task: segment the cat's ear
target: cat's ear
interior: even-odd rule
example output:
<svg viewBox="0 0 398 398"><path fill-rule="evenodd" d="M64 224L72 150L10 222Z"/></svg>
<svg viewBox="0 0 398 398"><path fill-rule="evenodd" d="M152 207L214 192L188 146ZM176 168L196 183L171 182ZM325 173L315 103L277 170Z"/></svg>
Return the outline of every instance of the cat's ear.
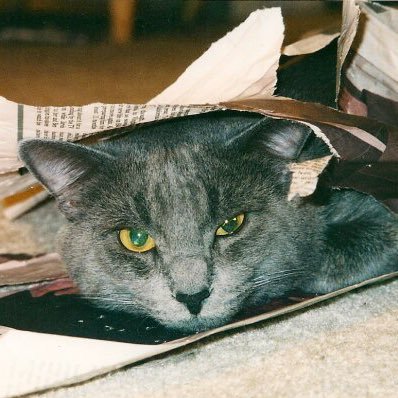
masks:
<svg viewBox="0 0 398 398"><path fill-rule="evenodd" d="M19 157L23 161L30 172L37 178L56 199L61 210L70 220L78 216L78 205L82 191L84 190L84 185L90 181L94 175L98 175L99 171L104 168L111 159L110 155L82 145L70 143L36 139L21 141L19 148Z"/></svg>
<svg viewBox="0 0 398 398"><path fill-rule="evenodd" d="M289 120L264 117L254 125L245 130L240 131L231 141L232 145L237 145L246 150L255 151L264 150L278 157L291 161L299 161L323 156L330 153L326 144L315 136L311 128L303 123Z"/></svg>

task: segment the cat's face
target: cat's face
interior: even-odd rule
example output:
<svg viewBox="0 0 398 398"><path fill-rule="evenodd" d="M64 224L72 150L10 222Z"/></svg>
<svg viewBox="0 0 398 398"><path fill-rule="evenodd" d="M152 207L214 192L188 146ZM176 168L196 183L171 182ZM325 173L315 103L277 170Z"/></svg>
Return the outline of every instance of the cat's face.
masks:
<svg viewBox="0 0 398 398"><path fill-rule="evenodd" d="M71 274L86 297L101 306L149 316L169 327L192 332L224 324L245 307L265 302L268 297L277 296L293 288L306 271L301 264L303 255L309 248L304 241L298 243L297 236L303 234L302 214L293 203L286 201L289 183L288 160L274 155L287 145L271 140L260 150L251 138L246 140L247 131L252 131L259 122L258 118L249 117L229 126L224 115L210 122L203 116L186 121L148 127L135 137L134 133L112 143L104 143L93 150L78 145L29 141L23 147L22 156L31 169L58 199L61 208L69 220L60 238L62 252ZM225 131L216 131L222 121ZM32 154L42 161L36 164ZM191 133L196 129L198 137Z"/></svg>

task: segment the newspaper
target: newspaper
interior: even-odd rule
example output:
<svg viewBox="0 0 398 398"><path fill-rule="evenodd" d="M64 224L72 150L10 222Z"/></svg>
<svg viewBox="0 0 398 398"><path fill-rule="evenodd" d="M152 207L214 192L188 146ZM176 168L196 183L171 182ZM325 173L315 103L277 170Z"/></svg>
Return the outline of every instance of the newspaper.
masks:
<svg viewBox="0 0 398 398"><path fill-rule="evenodd" d="M371 117L398 126L398 49L396 44L398 40L398 9L390 6L386 2L382 5L374 2L361 2L357 5L352 1L344 1L343 25L348 27L343 31L340 40L340 51L341 57L338 76L341 80L338 84L338 102L341 109L348 113Z"/></svg>
<svg viewBox="0 0 398 398"><path fill-rule="evenodd" d="M332 155L320 158L315 161L311 160L298 163L294 163L290 164L289 168L292 174L291 179L291 183L288 195L288 200L292 200L296 195L303 197L311 195L315 191L318 181L318 177L322 172L328 164L332 156Z"/></svg>
<svg viewBox="0 0 398 398"><path fill-rule="evenodd" d="M284 34L284 27L280 7L254 11L243 24L215 43L178 78L176 82L150 101L150 103L161 104L169 103L176 104L218 103L222 101L262 97L272 95L276 85L276 75Z"/></svg>
<svg viewBox="0 0 398 398"><path fill-rule="evenodd" d="M332 40L340 36L340 31L341 27L336 23L321 30L313 31L309 33L304 37L293 43L288 44L284 46L282 50L282 54L289 56L294 56L308 54L312 53L321 49L328 45Z"/></svg>

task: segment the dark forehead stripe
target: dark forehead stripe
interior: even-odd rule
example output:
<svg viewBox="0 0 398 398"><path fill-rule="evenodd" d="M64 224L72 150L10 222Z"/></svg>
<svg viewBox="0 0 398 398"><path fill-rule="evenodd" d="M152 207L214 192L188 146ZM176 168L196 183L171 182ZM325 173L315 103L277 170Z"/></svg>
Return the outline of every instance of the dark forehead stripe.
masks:
<svg viewBox="0 0 398 398"><path fill-rule="evenodd" d="M208 208L209 214L212 220L217 220L218 216L218 212L217 211L219 207L219 192L217 188L213 186L209 188L208 195L208 200L209 198L208 204L209 210Z"/></svg>
<svg viewBox="0 0 398 398"><path fill-rule="evenodd" d="M150 225L152 220L151 219L150 214L145 196L142 192L140 192L135 195L134 194L133 200L136 208L142 220L145 224Z"/></svg>

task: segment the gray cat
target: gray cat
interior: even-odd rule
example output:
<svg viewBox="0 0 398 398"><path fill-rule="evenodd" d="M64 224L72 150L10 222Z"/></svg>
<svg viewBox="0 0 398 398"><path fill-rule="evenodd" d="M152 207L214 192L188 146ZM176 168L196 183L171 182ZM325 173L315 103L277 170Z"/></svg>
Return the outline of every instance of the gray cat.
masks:
<svg viewBox="0 0 398 398"><path fill-rule="evenodd" d="M312 135L310 128L297 122L270 119L259 115L230 111L188 117L142 127L124 137L89 147L72 143L31 140L21 143L20 155L30 170L55 197L68 222L60 237L63 257L84 296L101 306L152 317L168 327L186 331L196 331L225 324L239 311L296 290L313 293L325 293L398 268L398 218L370 196L349 190L321 190L309 198L286 201L290 179L289 162L321 156L329 150Z"/></svg>
<svg viewBox="0 0 398 398"><path fill-rule="evenodd" d="M63 257L71 274L84 296L99 306L151 317L169 328L192 332L221 325L231 320L238 312L298 290L310 293L325 293L385 273L398 270L398 218L372 197L350 190L331 190L320 187L311 197L286 201L290 180L289 163L322 156L329 153L328 148L314 136L309 127L296 122L270 119L256 114L228 111L192 116L144 126L120 138L89 147L71 143L34 140L21 142L20 156L29 169L56 199L60 209L68 221L59 238ZM312 89L307 97L318 101L325 91ZM278 93L290 95L280 88ZM320 73L317 82L326 74Z"/></svg>

